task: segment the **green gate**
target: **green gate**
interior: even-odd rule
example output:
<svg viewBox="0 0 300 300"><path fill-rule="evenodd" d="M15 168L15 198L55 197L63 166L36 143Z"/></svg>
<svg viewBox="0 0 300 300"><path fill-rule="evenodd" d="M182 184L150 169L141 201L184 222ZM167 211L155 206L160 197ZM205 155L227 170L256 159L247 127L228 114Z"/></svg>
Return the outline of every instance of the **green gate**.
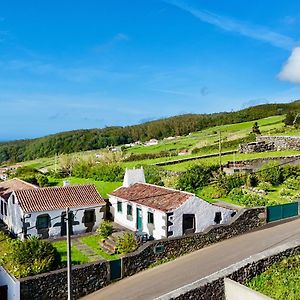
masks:
<svg viewBox="0 0 300 300"><path fill-rule="evenodd" d="M122 275L122 266L121 259L116 259L118 260L112 260L108 263L110 263L110 280L113 280L120 279Z"/></svg>
<svg viewBox="0 0 300 300"><path fill-rule="evenodd" d="M299 215L298 214L298 202L295 202L286 204L271 206L267 207L267 222L271 222L276 221L287 218L295 216Z"/></svg>

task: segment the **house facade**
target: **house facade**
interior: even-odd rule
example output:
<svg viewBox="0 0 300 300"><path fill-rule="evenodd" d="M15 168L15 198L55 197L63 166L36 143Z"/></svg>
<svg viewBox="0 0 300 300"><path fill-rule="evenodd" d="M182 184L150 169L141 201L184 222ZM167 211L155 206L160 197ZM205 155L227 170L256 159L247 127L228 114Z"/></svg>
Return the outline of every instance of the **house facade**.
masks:
<svg viewBox="0 0 300 300"><path fill-rule="evenodd" d="M231 218L235 214L234 210L217 206L209 203L191 193L181 191L149 184L145 183L145 178L142 168L135 170L126 170L123 185L108 196L111 204L111 211L115 222L133 231L138 231L143 232L156 239L171 237L181 236L185 234L204 231L208 226L219 224L226 224Z"/></svg>
<svg viewBox="0 0 300 300"><path fill-rule="evenodd" d="M29 236L38 236L42 238L53 238L66 235L66 208L69 207L72 217L71 230L71 234L77 234L94 231L102 221L104 217L105 206L106 204L97 191L94 185L83 185L39 188L35 187L21 189L15 188L9 192L9 194L2 195L2 200L5 196L5 208L3 208L3 212L0 216L11 232L15 235L23 239Z"/></svg>

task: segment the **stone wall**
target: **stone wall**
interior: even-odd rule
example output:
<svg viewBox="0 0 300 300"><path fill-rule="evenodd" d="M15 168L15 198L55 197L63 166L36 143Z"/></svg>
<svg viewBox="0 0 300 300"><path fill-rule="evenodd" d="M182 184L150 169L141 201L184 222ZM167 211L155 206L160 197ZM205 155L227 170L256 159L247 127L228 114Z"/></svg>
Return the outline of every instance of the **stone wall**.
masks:
<svg viewBox="0 0 300 300"><path fill-rule="evenodd" d="M300 136L262 136L258 135L256 138L256 142L249 143L245 144L240 144L239 148L239 152L244 153L262 152L269 151L292 150L300 150Z"/></svg>
<svg viewBox="0 0 300 300"><path fill-rule="evenodd" d="M244 160L232 162L228 162L224 167L225 171L228 169L237 169L244 170L248 169L254 171L258 170L259 169L265 164L271 162L278 162L279 164L283 164L296 165L300 164L300 155L292 155L290 156L280 156L274 157L260 158L249 160Z"/></svg>
<svg viewBox="0 0 300 300"><path fill-rule="evenodd" d="M270 266L286 257L300 253L300 240L297 241L288 243L252 256L244 260L215 273L174 291L157 298L157 300L180 300L191 299L208 300L212 299L217 300L224 300L224 278L229 278L242 284L263 272Z"/></svg>
<svg viewBox="0 0 300 300"><path fill-rule="evenodd" d="M236 214L229 224L225 225L215 225L208 228L204 232L188 235L181 237L158 240L152 241L145 244L137 251L122 258L123 264L123 276L129 276L147 268L153 263L162 259L173 258L195 251L212 244L232 237L237 235L242 234L261 226L266 223L266 209L263 207L257 208L243 209ZM163 248L162 253L157 253L158 247Z"/></svg>
<svg viewBox="0 0 300 300"><path fill-rule="evenodd" d="M42 300L63 299L67 299L67 269L58 270L30 277L20 279L20 292L22 300ZM109 283L109 264L105 260L73 267L72 273L73 291L73 298L77 299L100 289Z"/></svg>

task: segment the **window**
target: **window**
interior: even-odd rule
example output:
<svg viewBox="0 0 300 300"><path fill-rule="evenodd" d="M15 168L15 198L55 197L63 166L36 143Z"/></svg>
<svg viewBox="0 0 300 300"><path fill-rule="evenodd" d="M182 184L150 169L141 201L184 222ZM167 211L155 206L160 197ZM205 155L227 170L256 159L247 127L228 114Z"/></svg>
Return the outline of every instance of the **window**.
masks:
<svg viewBox="0 0 300 300"><path fill-rule="evenodd" d="M122 202L118 201L117 204L117 210L118 212L122 212Z"/></svg>
<svg viewBox="0 0 300 300"><path fill-rule="evenodd" d="M95 223L96 219L95 211L94 209L92 210L85 210L84 213L84 223Z"/></svg>
<svg viewBox="0 0 300 300"><path fill-rule="evenodd" d="M2 200L1 202L1 213L3 216L4 212L4 204Z"/></svg>
<svg viewBox="0 0 300 300"><path fill-rule="evenodd" d="M222 216L221 212L217 212L215 213L215 217L214 221L216 224L220 224L221 220L222 220Z"/></svg>
<svg viewBox="0 0 300 300"><path fill-rule="evenodd" d="M183 233L185 234L194 233L195 231L195 215L193 214L183 214Z"/></svg>
<svg viewBox="0 0 300 300"><path fill-rule="evenodd" d="M45 229L50 227L50 219L49 215L41 215L37 217L36 224L37 229Z"/></svg>
<svg viewBox="0 0 300 300"><path fill-rule="evenodd" d="M148 224L154 224L154 214L152 212L148 212Z"/></svg>
<svg viewBox="0 0 300 300"><path fill-rule="evenodd" d="M132 216L132 206L128 204L127 207L127 214L128 216Z"/></svg>

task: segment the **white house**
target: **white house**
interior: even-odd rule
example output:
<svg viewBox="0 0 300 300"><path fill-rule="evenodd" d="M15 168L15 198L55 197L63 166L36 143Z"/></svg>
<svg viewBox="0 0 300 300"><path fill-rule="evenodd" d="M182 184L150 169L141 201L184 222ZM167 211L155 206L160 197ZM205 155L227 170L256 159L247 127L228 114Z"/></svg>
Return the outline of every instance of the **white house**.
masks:
<svg viewBox="0 0 300 300"><path fill-rule="evenodd" d="M149 141L145 142L144 146L145 145L146 146L150 146L157 145L158 144L158 140L156 139L150 139Z"/></svg>
<svg viewBox="0 0 300 300"><path fill-rule="evenodd" d="M143 169L137 169L135 170L126 170L123 186L117 189L109 195L109 200L112 205L111 210L115 222L133 231L139 231L144 232L156 239L179 236L190 233L199 232L203 231L210 225L227 223L235 213L233 210L217 206L209 203L191 193L145 183L145 179Z"/></svg>
<svg viewBox="0 0 300 300"><path fill-rule="evenodd" d="M89 184L59 187L54 187L38 188L23 182L17 179L13 179L0 184L0 190L1 204L0 217L12 233L21 238L29 236L39 236L43 238L47 238L63 236L66 234L66 208L69 207L73 218L71 233L76 234L94 231L99 225L103 219L106 204L97 191L94 185Z"/></svg>

